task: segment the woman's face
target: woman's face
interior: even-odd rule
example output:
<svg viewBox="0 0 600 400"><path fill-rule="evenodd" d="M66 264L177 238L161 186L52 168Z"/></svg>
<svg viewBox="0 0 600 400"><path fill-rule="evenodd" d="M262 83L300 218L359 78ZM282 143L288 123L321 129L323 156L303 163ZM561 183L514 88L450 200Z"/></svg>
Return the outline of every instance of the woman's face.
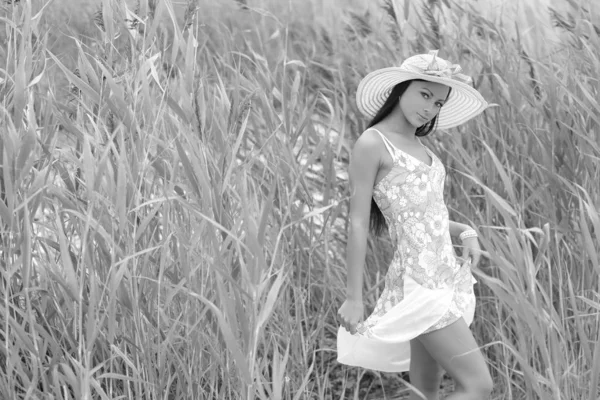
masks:
<svg viewBox="0 0 600 400"><path fill-rule="evenodd" d="M417 128L432 120L439 112L441 107L444 103L449 93L450 88L445 85L437 83L425 81L412 81L401 97L399 103L399 107L408 122L413 126Z"/></svg>

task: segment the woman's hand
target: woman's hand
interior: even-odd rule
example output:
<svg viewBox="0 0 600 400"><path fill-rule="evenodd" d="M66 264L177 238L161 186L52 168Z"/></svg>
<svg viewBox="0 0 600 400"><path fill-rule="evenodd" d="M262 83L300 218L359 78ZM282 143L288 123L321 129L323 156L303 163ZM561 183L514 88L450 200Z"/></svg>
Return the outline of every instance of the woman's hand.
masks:
<svg viewBox="0 0 600 400"><path fill-rule="evenodd" d="M364 305L362 300L346 299L338 311L338 315L341 327L342 326L352 334L352 335L356 333L356 327L359 322L362 321L364 313Z"/></svg>
<svg viewBox="0 0 600 400"><path fill-rule="evenodd" d="M466 261L471 260L471 268L476 268L480 258L482 250L481 250L479 242L477 237L470 237L464 239L462 243L463 248L462 253L462 259Z"/></svg>

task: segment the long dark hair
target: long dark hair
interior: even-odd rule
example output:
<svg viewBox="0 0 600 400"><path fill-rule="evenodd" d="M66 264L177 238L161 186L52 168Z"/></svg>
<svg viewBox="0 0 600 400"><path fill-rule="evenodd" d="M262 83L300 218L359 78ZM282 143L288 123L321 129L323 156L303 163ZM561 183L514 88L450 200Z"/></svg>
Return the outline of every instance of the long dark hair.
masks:
<svg viewBox="0 0 600 400"><path fill-rule="evenodd" d="M402 95L413 81L423 81L421 80L409 80L397 84L392 90L386 101L368 125L368 129L380 122L389 115L396 105ZM381 235L387 227L385 219L381 211L372 197L370 212L370 229L373 234L377 236ZM435 129L437 122L437 114L432 120L416 129L415 135L419 137L423 137L427 135ZM446 99L450 96L451 88L450 89Z"/></svg>

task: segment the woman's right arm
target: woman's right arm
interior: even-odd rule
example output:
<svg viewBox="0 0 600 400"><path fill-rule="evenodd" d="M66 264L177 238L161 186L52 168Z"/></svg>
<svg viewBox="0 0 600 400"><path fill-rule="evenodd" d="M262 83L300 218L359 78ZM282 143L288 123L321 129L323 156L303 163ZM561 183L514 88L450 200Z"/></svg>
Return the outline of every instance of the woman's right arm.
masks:
<svg viewBox="0 0 600 400"><path fill-rule="evenodd" d="M349 228L346 255L347 277L346 299L338 312L343 326L351 333L355 332L356 324L363 318L363 300L362 296L363 276L369 230L371 202L375 178L380 165L379 148L378 138L371 131L361 135L354 145L350 160L349 172L350 192Z"/></svg>

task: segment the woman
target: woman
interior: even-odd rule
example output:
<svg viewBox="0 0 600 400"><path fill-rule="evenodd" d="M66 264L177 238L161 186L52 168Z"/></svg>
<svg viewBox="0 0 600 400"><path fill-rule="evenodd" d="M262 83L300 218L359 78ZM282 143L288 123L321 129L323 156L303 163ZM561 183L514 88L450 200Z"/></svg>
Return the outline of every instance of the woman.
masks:
<svg viewBox="0 0 600 400"><path fill-rule="evenodd" d="M347 254L347 298L338 311L341 325L338 332L338 361L345 364L389 372L409 371L411 382L427 399L437 399L443 369L455 380L455 391L448 399L483 399L488 397L492 389L492 381L484 359L469 328L474 313L475 299L472 286L475 281L469 268L478 264L480 249L476 231L467 225L450 221L443 197L445 170L440 160L418 140L436 128L444 129L459 125L481 113L489 105L469 83L470 78L460 73L460 67L438 57L436 51L407 58L401 66L381 69L370 73L360 82L357 93L357 104L361 112L372 120L368 128L359 138L353 148L349 170L351 190L350 219ZM384 289L371 315L363 322L362 280L369 226L378 234L386 224L395 247L394 257L387 272ZM462 262L454 254L451 236L459 236L464 248ZM423 399L419 393L411 393L411 399Z"/></svg>

